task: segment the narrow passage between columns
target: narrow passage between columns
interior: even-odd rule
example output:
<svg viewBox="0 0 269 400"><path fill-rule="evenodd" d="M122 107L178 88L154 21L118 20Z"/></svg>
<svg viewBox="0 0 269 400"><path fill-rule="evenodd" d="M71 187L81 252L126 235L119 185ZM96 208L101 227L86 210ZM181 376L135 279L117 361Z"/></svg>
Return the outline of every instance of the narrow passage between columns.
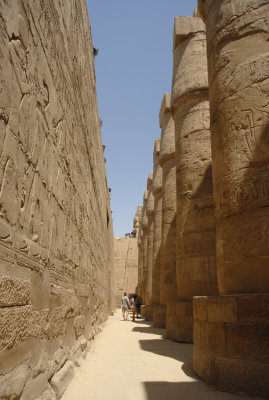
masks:
<svg viewBox="0 0 269 400"><path fill-rule="evenodd" d="M151 327L150 323L141 319L135 322L122 320L121 310L117 310L115 314L109 318L102 332L96 337L86 358L76 370L74 379L70 384L61 400L169 400L237 400L248 399L224 392L219 392L198 380L192 370L192 344L178 343L164 338L165 330Z"/></svg>

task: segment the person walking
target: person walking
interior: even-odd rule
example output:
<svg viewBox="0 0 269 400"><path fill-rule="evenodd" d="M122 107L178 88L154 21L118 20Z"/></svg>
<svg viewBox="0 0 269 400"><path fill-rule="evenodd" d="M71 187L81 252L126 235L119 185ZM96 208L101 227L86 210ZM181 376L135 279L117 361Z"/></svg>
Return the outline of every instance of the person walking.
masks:
<svg viewBox="0 0 269 400"><path fill-rule="evenodd" d="M135 305L136 306L136 310L137 318L141 318L139 316L140 313L141 315L141 311L142 299L139 295L138 297L137 295Z"/></svg>
<svg viewBox="0 0 269 400"><path fill-rule="evenodd" d="M125 291L124 295L121 300L122 306L122 310L123 320L128 320L128 311L130 307L130 304L129 299L126 292Z"/></svg>

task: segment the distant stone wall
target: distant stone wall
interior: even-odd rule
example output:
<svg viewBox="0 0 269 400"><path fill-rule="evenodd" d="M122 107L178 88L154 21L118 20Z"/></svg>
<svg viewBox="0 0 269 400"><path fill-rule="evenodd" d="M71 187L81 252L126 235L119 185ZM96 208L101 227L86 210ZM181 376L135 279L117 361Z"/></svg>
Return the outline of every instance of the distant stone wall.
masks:
<svg viewBox="0 0 269 400"><path fill-rule="evenodd" d="M127 295L132 294L136 292L138 281L138 252L137 239L135 238L124 237L114 238L115 265L115 266L116 304L120 307L121 298L124 292L127 292Z"/></svg>
<svg viewBox="0 0 269 400"><path fill-rule="evenodd" d="M29 400L39 398L43 392L42 399L60 397L73 372L74 363L78 360L87 346L87 340L94 337L113 306L114 292L114 267L112 222L100 130L100 122L97 106L94 65L90 27L85 0L59 1L8 0L0 2L0 55L0 223L0 398Z"/></svg>

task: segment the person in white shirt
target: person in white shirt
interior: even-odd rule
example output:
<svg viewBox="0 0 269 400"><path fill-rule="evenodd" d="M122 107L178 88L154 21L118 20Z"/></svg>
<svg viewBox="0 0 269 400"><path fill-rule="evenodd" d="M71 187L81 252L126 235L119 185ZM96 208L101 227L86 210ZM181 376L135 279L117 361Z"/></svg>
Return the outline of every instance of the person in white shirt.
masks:
<svg viewBox="0 0 269 400"><path fill-rule="evenodd" d="M124 295L121 300L122 306L123 321L124 320L128 320L128 309L130 308L130 304L129 299L126 292L125 291Z"/></svg>

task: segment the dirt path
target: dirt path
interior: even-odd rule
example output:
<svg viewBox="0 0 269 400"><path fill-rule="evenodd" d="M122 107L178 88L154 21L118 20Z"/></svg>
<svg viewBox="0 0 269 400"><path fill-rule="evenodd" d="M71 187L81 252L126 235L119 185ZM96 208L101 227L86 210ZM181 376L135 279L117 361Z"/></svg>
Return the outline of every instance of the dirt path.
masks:
<svg viewBox="0 0 269 400"><path fill-rule="evenodd" d="M163 338L164 330L151 327L146 321L140 320L136 322L122 321L122 313L118 310L115 315L110 317L104 329L94 341L92 347L81 367L76 369L75 376L61 400L238 400L247 399L247 397L241 397L223 392L219 392L199 381L192 372L192 345L177 343Z"/></svg>

